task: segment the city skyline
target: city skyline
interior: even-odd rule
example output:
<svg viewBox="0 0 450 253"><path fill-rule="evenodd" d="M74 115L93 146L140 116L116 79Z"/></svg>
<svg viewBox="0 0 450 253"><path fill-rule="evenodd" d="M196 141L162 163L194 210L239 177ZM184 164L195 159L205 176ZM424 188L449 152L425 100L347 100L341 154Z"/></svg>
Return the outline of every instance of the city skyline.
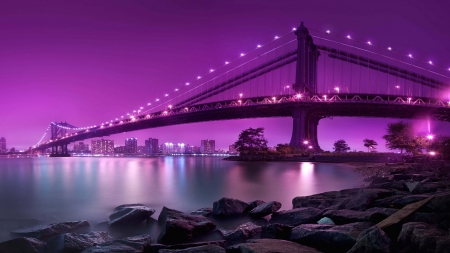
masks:
<svg viewBox="0 0 450 253"><path fill-rule="evenodd" d="M275 4L270 1L256 1L207 4L203 1L154 3L139 2L128 4L118 1L104 2L98 6L85 2L76 4L55 2L44 6L25 0L23 4L12 2L0 2L0 23L6 32L0 35L0 40L4 42L4 50L0 50L2 79L0 99L5 106L2 114L8 119L0 127L0 134L8 140L8 148L24 149L36 144L51 121L65 121L76 126L85 126L98 124L145 105L156 96L160 96L239 53L248 50L278 34L284 34L304 21L311 30L330 30L341 34L350 33L355 37L393 46L404 52L411 52L419 58L432 60L440 65L450 65L450 54L446 47L450 42L445 27L449 18L445 13L442 4L400 1L394 3L386 1L376 3L353 3L350 9L345 4L329 3L324 7L316 3L295 3L291 1ZM215 140L218 148L225 149L236 140L240 131L250 127L265 127L265 134L270 146L290 141L292 126L292 118L282 118L237 120L190 124L137 131L130 134L142 139L146 136L157 136L161 139L172 138L184 143L191 143L207 130L208 137ZM388 123L398 119L350 118L322 119L319 124L319 143L322 149L329 150L336 139L345 139L352 149L365 150L362 139L373 138L378 142L380 151L386 150L381 138ZM450 135L448 123L417 120L415 124L416 131ZM110 136L117 142L129 133Z"/></svg>

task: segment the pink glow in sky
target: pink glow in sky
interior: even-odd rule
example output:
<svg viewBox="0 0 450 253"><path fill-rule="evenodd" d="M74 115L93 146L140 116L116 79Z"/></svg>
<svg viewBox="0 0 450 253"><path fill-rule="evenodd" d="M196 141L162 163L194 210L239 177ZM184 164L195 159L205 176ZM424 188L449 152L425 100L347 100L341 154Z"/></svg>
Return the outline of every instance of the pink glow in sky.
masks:
<svg viewBox="0 0 450 253"><path fill-rule="evenodd" d="M6 137L8 147L25 148L36 144L51 121L65 121L76 126L87 126L110 120L146 104L157 95L161 97L166 93L224 63L228 60L296 27L303 21L308 28L345 34L375 43L390 45L398 51L410 52L415 57L432 60L433 65L450 66L450 37L448 31L450 2L444 1L341 1L273 1L269 0L223 1L195 0L187 1L25 1L6 0L0 2L0 96L1 110L0 137ZM144 145L144 138L157 138L162 142L181 142L200 146L200 139L215 139L217 148L225 149L235 141L240 131L246 128L263 126L270 145L290 142L292 118L269 118L226 121L183 125L125 133L107 137L122 146L125 138L138 137L138 145ZM341 138L346 140L352 149L365 150L362 140L366 138L375 139L379 144L379 150L385 150L381 137L385 132L386 124L397 119L347 118L322 119L319 124L319 145L326 150L331 150L333 142ZM431 122L430 129L433 133L450 135L450 123ZM413 121L418 131L428 132L428 121Z"/></svg>

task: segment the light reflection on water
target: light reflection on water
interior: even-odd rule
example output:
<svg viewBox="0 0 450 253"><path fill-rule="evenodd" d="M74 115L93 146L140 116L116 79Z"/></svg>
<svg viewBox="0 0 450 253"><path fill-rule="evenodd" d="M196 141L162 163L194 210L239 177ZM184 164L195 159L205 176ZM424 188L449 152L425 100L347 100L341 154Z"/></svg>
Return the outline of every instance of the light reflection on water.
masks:
<svg viewBox="0 0 450 253"><path fill-rule="evenodd" d="M285 162L244 162L226 161L216 157L167 157L150 158L111 158L89 157L65 158L5 159L0 160L0 219L42 219L50 217L56 217L62 220L74 220L85 219L93 222L105 220L115 206L130 203L143 203L158 210L153 216L156 218L163 206L187 212L203 207L212 207L213 202L223 197L230 197L248 201L259 199L266 201L276 200L282 203L282 209L291 209L293 197L360 186L363 179L346 165L313 163Z"/></svg>

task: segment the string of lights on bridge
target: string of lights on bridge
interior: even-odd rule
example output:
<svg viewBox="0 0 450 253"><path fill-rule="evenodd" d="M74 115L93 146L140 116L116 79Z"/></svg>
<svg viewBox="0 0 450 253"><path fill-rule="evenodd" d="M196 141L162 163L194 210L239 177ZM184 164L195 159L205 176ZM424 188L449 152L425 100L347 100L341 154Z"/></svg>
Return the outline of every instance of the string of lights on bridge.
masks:
<svg viewBox="0 0 450 253"><path fill-rule="evenodd" d="M132 111L132 113L126 113L126 116L122 116L115 118L115 122L126 117L133 118L142 113L146 113L154 109L175 99L176 98L172 98L175 93L181 94L184 89L186 91L182 94L185 94L204 85L209 81L204 82L192 88L191 84L209 75L212 75L215 71L226 67L232 63L265 46L289 35L296 31L296 28L292 28L290 32L280 36L274 36L272 40L263 44L257 44L255 48L248 52L242 52L234 59L229 61L225 61L223 65L216 69L211 67L205 75L199 75L192 81L185 82L183 86L179 88L175 88L172 92L164 93L161 97L167 100L164 101L159 98L155 98L153 102L147 103L146 107L142 106L138 109ZM386 50L392 53L430 65L445 71L450 71L450 67L447 68L436 64L431 60L426 61L416 58L411 53L403 53L394 49L390 46L383 47L375 44L370 41L365 41L356 39L350 35L343 35L335 34L330 30L322 31L308 28L308 30L321 34L326 34L326 35L346 40L350 40L356 43L361 44L368 45L381 50ZM40 145L45 137L52 124L67 130L87 130L98 127L94 125L82 127L66 127L53 122L52 122L47 128L44 134L35 146ZM111 124L114 120L110 120L109 122L104 122L100 123L100 126ZM434 74L439 74L427 69L423 69ZM320 37L312 36L320 39ZM243 94L239 94L241 98ZM172 107L170 104L169 109ZM350 45L344 44L342 44L348 46ZM444 77L450 78L450 77L446 76ZM418 66L412 65L419 68ZM336 42L331 40L329 41Z"/></svg>

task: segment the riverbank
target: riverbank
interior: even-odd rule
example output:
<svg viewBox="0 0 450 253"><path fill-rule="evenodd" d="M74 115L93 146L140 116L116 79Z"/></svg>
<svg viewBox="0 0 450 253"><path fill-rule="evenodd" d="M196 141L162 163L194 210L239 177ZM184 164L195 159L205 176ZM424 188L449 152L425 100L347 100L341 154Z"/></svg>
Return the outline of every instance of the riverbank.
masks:
<svg viewBox="0 0 450 253"><path fill-rule="evenodd" d="M279 252L445 252L450 246L449 234L450 222L450 189L449 166L439 163L402 165L398 167L359 163L354 165L356 171L366 176L367 185L363 187L322 193L309 196L299 196L292 199L292 209L280 211L281 203L274 200L266 203L259 200L246 202L235 199L223 198L216 201L209 206L190 213L185 213L165 207L161 211L158 217L152 217L156 210L141 204L117 206L107 220L101 224L91 225L85 221L65 222L31 228L16 229L11 231L18 238L0 244L0 252L69 252L111 252L115 249L120 249L126 252L247 252L268 252L275 249ZM392 215L411 203L427 199L432 196L431 200L398 223L383 229L377 228L378 223ZM155 236L150 236L147 231L155 231ZM106 231L97 231L103 227Z"/></svg>

